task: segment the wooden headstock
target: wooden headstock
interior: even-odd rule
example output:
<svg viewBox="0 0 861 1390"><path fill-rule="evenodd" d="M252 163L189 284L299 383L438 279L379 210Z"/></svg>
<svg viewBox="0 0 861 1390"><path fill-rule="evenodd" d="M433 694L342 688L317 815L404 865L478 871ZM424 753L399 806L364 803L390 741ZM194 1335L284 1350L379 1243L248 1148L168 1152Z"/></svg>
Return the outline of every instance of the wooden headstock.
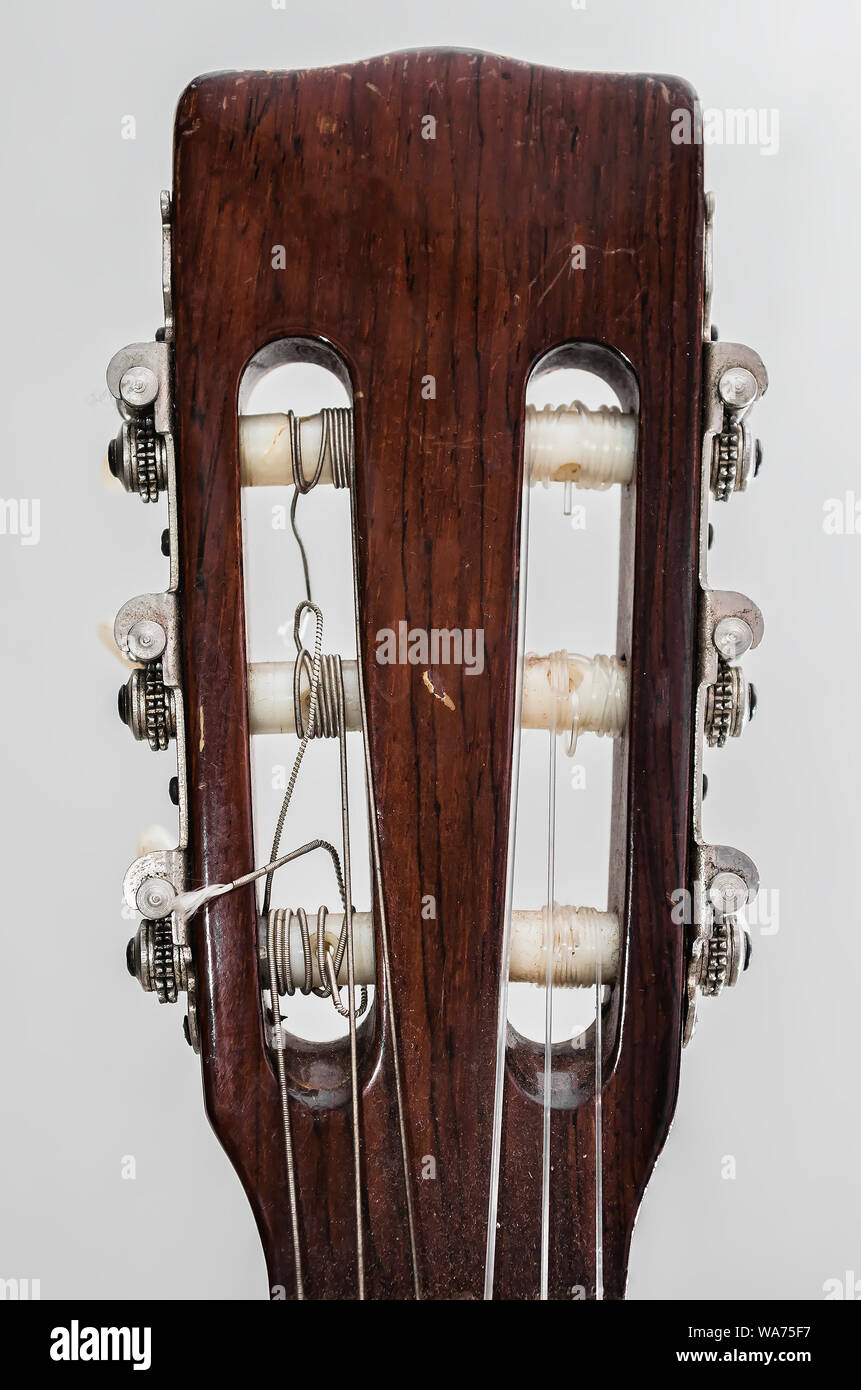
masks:
<svg viewBox="0 0 861 1390"><path fill-rule="evenodd" d="M249 1194L277 1296L323 1298L622 1298L634 1218L675 1109L682 1038L716 929L737 970L734 907L757 888L749 860L699 843L700 745L716 722L729 662L711 640L715 624L728 618L740 652L760 639L761 617L738 595L711 595L704 585L708 487L741 485L747 438L740 421L766 382L756 355L709 342L705 276L707 221L700 146L672 143L671 114L695 98L676 78L572 74L469 53L411 53L313 72L220 74L191 83L177 110L164 341L120 353L108 374L155 487L170 494L171 591L120 613L117 640L153 673L131 634L148 622L166 634L157 681L139 678L124 711L163 740L178 735L179 849L133 865L125 893L163 932L159 944L140 932L130 965L151 988L158 961L190 995L191 1040L199 1043L208 1116ZM269 1045L255 886L237 887L165 930L175 893L236 881L267 860L253 840L240 499L243 374L298 357L334 363L352 392L350 477L357 611L356 719L366 741L374 879L375 997L350 1043ZM630 483L623 487L617 658L625 664L626 712L615 747L609 910L617 926L615 966L598 1019L580 1050L554 1045L548 1130L552 1159L542 1223L545 1050L504 1025L511 910L511 800L523 691L519 629L527 381L536 364L586 366L608 381L637 430ZM378 661L378 633L409 629L483 634L482 666ZM673 912L681 890L707 902L699 923ZM278 1076L289 1095L291 1186Z"/></svg>

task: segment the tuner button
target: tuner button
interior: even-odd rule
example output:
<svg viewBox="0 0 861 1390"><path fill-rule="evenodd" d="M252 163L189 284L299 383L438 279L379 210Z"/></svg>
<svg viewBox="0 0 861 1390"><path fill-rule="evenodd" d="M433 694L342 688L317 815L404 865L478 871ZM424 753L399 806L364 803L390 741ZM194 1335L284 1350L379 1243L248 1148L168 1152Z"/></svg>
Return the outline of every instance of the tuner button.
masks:
<svg viewBox="0 0 861 1390"><path fill-rule="evenodd" d="M107 453L109 471L114 478L121 482L123 481L122 472L122 461L121 450L117 438L113 438L109 441Z"/></svg>

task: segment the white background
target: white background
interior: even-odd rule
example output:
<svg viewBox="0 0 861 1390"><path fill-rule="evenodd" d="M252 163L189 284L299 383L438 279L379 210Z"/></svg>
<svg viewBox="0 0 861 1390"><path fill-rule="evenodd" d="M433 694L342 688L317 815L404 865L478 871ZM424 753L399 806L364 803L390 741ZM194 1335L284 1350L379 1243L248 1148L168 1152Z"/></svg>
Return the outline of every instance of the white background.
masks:
<svg viewBox="0 0 861 1390"><path fill-rule="evenodd" d="M756 423L766 443L766 465L754 488L722 511L711 563L712 583L748 592L766 613L766 643L747 664L759 687L760 715L741 742L710 759L706 833L745 849L757 860L777 934L754 929L754 965L736 992L709 1006L684 1066L676 1124L641 1211L631 1258L632 1298L823 1297L823 1284L861 1266L859 1194L857 831L861 761L856 721L861 536L825 534L822 503L857 487L857 13L850 3L589 1L585 11L559 0L517 6L483 0L290 4L281 12L264 0L45 3L5 6L2 102L2 497L41 499L40 544L0 535L4 670L2 760L2 1157L0 1161L0 1278L40 1278L43 1296L264 1297L267 1281L247 1201L203 1119L198 1066L179 1035L179 1010L161 1009L125 975L119 882L144 824L172 820L165 765L129 739L113 712L119 665L94 636L127 597L167 582L157 540L165 516L102 488L99 465L117 421L103 384L106 362L122 344L150 337L160 319L158 191L170 185L172 120L176 98L192 76L215 69L313 67L421 45L470 47L564 68L678 73L693 82L705 106L779 109L779 152L716 145L707 150L707 184L717 195L715 319L724 338L751 343L765 358L772 386ZM582 609L559 608L558 642L599 650ZM136 140L121 139L123 116L136 117ZM123 1156L136 1158L136 1180L121 1180ZM720 1177L725 1155L736 1158L735 1180Z"/></svg>

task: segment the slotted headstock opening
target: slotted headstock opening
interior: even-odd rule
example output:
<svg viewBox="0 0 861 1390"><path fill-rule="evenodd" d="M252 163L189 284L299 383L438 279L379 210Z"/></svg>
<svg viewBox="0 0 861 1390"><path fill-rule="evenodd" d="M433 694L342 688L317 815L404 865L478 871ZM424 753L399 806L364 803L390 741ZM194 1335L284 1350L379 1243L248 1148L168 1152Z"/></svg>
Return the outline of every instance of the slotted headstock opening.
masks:
<svg viewBox="0 0 861 1390"><path fill-rule="evenodd" d="M570 344L545 356L532 370L526 388L526 406L552 418L557 431L569 429L571 446L577 438L577 422L558 418L575 403L585 408L580 434L601 461L590 478L562 465L555 483L540 476L525 485L521 581L522 635L518 652L521 680L528 665L527 697L534 699L542 684L555 688L553 706L545 707L541 730L521 712L515 753L516 800L510 865L512 903L530 913L512 939L508 1015L515 1036L511 1045L545 1042L548 1026L560 1058L592 1048L599 996L605 1006L620 975L619 883L613 883L614 903L609 902L611 825L626 816L625 806L613 805L614 744L627 730L627 677L625 635L617 634L622 499L635 469L637 387L611 352ZM553 877L552 896L559 909L548 936L549 872ZM552 941L551 1000L547 990L547 953ZM626 533L625 571L630 571L630 526ZM625 407L613 386L622 384ZM551 741L549 723L557 724Z"/></svg>

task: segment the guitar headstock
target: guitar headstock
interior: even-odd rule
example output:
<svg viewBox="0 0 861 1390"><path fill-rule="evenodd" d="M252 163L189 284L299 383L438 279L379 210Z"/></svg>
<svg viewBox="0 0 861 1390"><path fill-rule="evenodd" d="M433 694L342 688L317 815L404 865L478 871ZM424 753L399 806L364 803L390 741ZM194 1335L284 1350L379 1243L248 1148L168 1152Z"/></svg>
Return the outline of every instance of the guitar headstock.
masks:
<svg viewBox="0 0 861 1390"><path fill-rule="evenodd" d="M168 507L169 590L135 599L118 614L115 640L136 666L121 697L121 716L154 750L177 749L178 847L143 855L126 874L125 901L143 917L129 952L129 969L165 1002L187 993L187 1038L200 1054L208 1116L248 1192L265 1249L273 1298L622 1298L634 1218L674 1112L683 1040L692 1034L698 1000L736 982L749 954L741 913L759 885L750 859L702 839L703 749L740 733L754 702L738 661L762 636L762 616L745 596L708 588L709 509L744 488L758 465L748 414L767 386L757 355L710 337L709 224L700 146L671 140L673 111L694 106L693 92L677 79L567 73L464 52L414 52L321 71L219 74L191 84L177 110L173 198L163 195L165 327L156 341L119 352L107 375L124 420L110 463L129 491ZM620 510L616 650L584 658L561 574L548 648L532 652L525 598L529 497L541 483L566 507L575 493L607 490ZM249 657L242 498L264 488L305 516L324 492L342 503L340 537L312 552L285 595L290 661ZM607 904L591 909L556 895L575 846L557 834L557 759L596 735L614 740ZM294 363L327 368L341 393L321 409L248 412L250 395L270 370ZM255 838L251 744L279 739L287 810ZM327 608L309 579L335 573L342 557L355 616L355 650L326 648ZM545 894L521 902L515 870L518 821L546 820ZM329 783L337 840L295 805L320 742L333 748ZM528 394L553 372L590 373L604 400L538 409ZM552 1000L576 990L593 1004L573 1044L553 1035ZM508 982L534 985L543 1029L530 1038L511 1021ZM301 995L340 1022L328 1041L292 1031ZM549 756L538 812L523 806L517 788ZM319 904L300 900L289 873L319 867ZM367 822L359 856L356 821L367 803Z"/></svg>

